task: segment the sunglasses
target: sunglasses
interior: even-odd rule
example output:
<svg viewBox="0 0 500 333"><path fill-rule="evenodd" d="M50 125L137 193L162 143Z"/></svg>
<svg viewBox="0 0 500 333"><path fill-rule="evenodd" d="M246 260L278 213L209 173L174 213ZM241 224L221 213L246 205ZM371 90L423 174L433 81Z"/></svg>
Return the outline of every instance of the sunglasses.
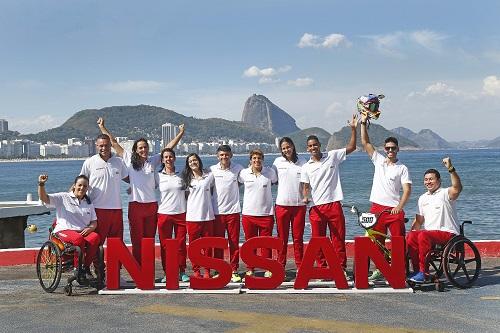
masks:
<svg viewBox="0 0 500 333"><path fill-rule="evenodd" d="M397 147L395 146L388 146L384 147L385 151L397 151Z"/></svg>

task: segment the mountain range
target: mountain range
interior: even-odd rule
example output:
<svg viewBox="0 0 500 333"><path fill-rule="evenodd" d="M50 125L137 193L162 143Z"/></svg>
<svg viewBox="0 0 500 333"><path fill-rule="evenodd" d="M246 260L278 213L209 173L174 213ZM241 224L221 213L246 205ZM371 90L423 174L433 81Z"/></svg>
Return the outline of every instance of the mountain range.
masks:
<svg viewBox="0 0 500 333"><path fill-rule="evenodd" d="M168 123L179 124L184 123L187 129L183 141L210 141L220 139L231 139L249 142L262 142L273 143L276 137L288 136L295 140L297 151L305 151L305 140L310 135L316 135L326 149L333 149L345 147L350 137L350 127L346 126L332 134L319 127L301 129L297 126L294 118L263 95L254 94L246 100L242 113L242 121L231 121L220 118L201 119L194 117L188 117L171 110L159 107L146 105L128 106L115 106L98 109L88 109L77 112L65 122L61 126L37 133L17 136L39 142L53 141L57 143L65 143L68 138L77 138L94 137L100 133L96 124L97 117L104 117L108 129L116 136L124 136L134 139L142 137L150 139L159 139L161 135L161 124ZM500 148L500 137L490 140L454 142L448 142L430 129L423 129L417 133L405 127L399 127L389 130L375 123L371 123L369 130L370 139L373 144L378 147L382 146L386 137L391 136L398 138L400 147L404 149L441 149L464 148ZM361 144L358 131L358 146Z"/></svg>

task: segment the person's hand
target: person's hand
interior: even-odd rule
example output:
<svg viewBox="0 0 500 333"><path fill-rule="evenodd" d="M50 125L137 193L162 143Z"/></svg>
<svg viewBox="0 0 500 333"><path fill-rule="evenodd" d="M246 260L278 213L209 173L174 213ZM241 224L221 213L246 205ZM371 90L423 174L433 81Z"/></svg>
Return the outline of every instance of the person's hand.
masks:
<svg viewBox="0 0 500 333"><path fill-rule="evenodd" d="M398 214L400 213L402 209L398 206L395 207L391 209L391 214Z"/></svg>
<svg viewBox="0 0 500 333"><path fill-rule="evenodd" d="M97 124L99 128L104 127L104 118L100 117L99 117L97 121Z"/></svg>
<svg viewBox="0 0 500 333"><path fill-rule="evenodd" d="M361 114L361 121L362 123L366 123L368 118L368 113L365 111L364 110Z"/></svg>
<svg viewBox="0 0 500 333"><path fill-rule="evenodd" d="M90 234L93 230L93 228L89 227L85 227L84 229L80 231L80 234L84 237Z"/></svg>
<svg viewBox="0 0 500 333"><path fill-rule="evenodd" d="M48 175L46 174L42 174L40 175L39 176L38 181L40 184L44 184L46 183L48 179Z"/></svg>
<svg viewBox="0 0 500 333"><path fill-rule="evenodd" d="M450 157L447 157L443 158L442 162L444 166L448 169L451 169L453 167Z"/></svg>
<svg viewBox="0 0 500 333"><path fill-rule="evenodd" d="M305 196L302 200L304 204L305 202L306 206L310 201L310 199L306 197Z"/></svg>
<svg viewBox="0 0 500 333"><path fill-rule="evenodd" d="M179 126L179 130L180 132L184 132L185 130L185 125L184 124L180 124Z"/></svg>
<svg viewBox="0 0 500 333"><path fill-rule="evenodd" d="M356 129L358 122L357 114L353 114L352 117L351 121L348 121L348 124L351 128Z"/></svg>

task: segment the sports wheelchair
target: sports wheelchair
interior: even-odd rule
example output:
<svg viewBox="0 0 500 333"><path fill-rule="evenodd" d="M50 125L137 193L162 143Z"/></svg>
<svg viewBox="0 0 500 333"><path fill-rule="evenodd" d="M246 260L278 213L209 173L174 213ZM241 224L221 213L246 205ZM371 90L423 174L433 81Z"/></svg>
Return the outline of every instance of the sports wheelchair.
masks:
<svg viewBox="0 0 500 333"><path fill-rule="evenodd" d="M441 279L444 274L449 282L454 286L461 289L470 288L478 278L481 268L481 259L480 254L475 244L464 235L464 228L465 224L472 224L472 221L463 221L460 227L460 234L453 237L444 245L434 245L426 257L426 264L429 268L430 277L430 281L435 283L436 290L440 291L444 291L444 285ZM416 283L409 281L410 286L414 288Z"/></svg>
<svg viewBox="0 0 500 333"><path fill-rule="evenodd" d="M91 287L99 290L103 288L104 284L104 254L103 247L100 246L97 254L99 267L95 267L97 279L88 280L85 275L85 271L83 267L83 252L79 247L63 241L57 237L57 235L52 232L56 222L49 229L49 238L41 247L37 255L36 264L37 277L43 290L49 293L54 292L59 285L63 273L71 273L67 279L67 283L64 287L64 292L67 296L71 296L73 292L73 282L77 281L79 287ZM75 250L79 258L79 267L74 268L74 258Z"/></svg>

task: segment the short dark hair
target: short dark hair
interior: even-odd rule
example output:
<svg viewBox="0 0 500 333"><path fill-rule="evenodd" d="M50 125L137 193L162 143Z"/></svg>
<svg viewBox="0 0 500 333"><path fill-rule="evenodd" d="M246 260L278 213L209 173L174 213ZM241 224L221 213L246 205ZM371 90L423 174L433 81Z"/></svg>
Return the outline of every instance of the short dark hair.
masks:
<svg viewBox="0 0 500 333"><path fill-rule="evenodd" d="M232 153L231 148L229 145L223 144L225 145L220 145L217 150L217 153L222 151L223 152Z"/></svg>
<svg viewBox="0 0 500 333"><path fill-rule="evenodd" d="M430 174L434 174L439 181L441 179L440 174L438 170L432 168L427 170L426 170L424 174L424 176L425 178L425 175Z"/></svg>
<svg viewBox="0 0 500 333"><path fill-rule="evenodd" d="M100 140L98 139L103 139L111 141L110 137L106 134L101 134L96 137L96 141Z"/></svg>
<svg viewBox="0 0 500 333"><path fill-rule="evenodd" d="M386 145L389 142L391 142L395 144L397 146L399 146L397 138L391 136L391 137L386 138L384 142Z"/></svg>
<svg viewBox="0 0 500 333"><path fill-rule="evenodd" d="M256 149L251 150L249 154L249 156L250 160L253 156L254 155L259 155L263 160L264 158L264 154L261 149L256 148Z"/></svg>
<svg viewBox="0 0 500 333"><path fill-rule="evenodd" d="M310 141L311 140L315 140L319 142L320 142L317 136L315 135L309 135L306 140L306 142Z"/></svg>

